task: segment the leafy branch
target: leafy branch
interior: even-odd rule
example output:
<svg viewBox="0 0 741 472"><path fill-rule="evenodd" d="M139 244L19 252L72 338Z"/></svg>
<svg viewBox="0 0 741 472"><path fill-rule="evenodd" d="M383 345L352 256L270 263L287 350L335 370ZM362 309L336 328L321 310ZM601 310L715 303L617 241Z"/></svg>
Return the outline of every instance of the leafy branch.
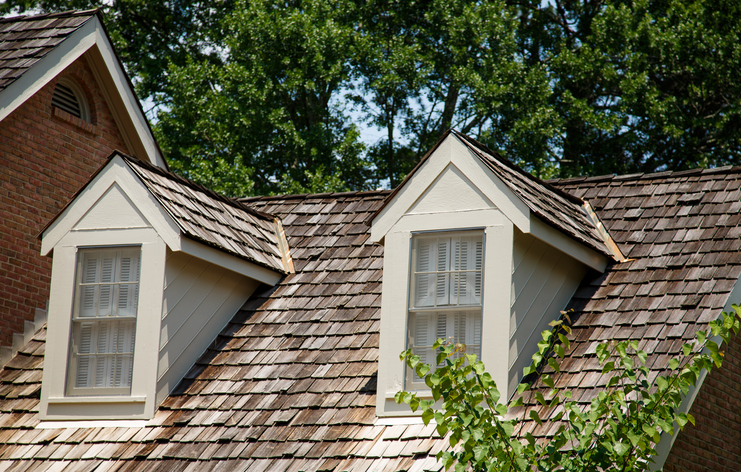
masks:
<svg viewBox="0 0 741 472"><path fill-rule="evenodd" d="M647 364L649 355L636 340L612 341L599 344L594 353L598 362L600 381L596 384L594 398L587 404L572 400L571 391L556 386L556 377L561 370L561 364L571 350L569 317L567 313L542 334L542 338L514 398L505 403L491 376L476 356L465 353L465 346L438 339L434 346L437 351L436 368L423 363L408 349L400 357L429 386L431 398L421 398L418 393L402 391L396 394L396 402L409 404L413 411L421 410L425 425L434 420L438 433L449 440L450 449L439 452L436 457L446 469L482 471L577 471L592 470L613 471L646 471L652 461L662 434L672 435L675 430L695 421L691 414L681 411L682 401L704 372L722 366L723 354L720 347L741 329L741 309L734 304L732 313L724 313L682 346L682 352L658 372ZM545 433L535 438L535 424Z"/></svg>

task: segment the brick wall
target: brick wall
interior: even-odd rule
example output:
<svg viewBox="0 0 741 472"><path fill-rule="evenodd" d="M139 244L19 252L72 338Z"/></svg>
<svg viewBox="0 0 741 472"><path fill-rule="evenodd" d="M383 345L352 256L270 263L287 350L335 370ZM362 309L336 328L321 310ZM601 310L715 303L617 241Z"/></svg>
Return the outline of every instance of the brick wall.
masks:
<svg viewBox="0 0 741 472"><path fill-rule="evenodd" d="M51 107L51 99L57 79L48 84L0 123L0 346L10 346L13 332L22 332L24 320L33 320L35 308L45 308L49 293L51 258L40 256L40 242L37 238L38 233L64 206L114 150L128 151L84 56L68 67L59 77L67 76L73 79L86 94L92 123L85 122L59 109Z"/></svg>
<svg viewBox="0 0 741 472"><path fill-rule="evenodd" d="M707 376L690 412L696 420L696 426L688 424L678 437L674 444L664 469L665 472L677 472L681 471L728 472L741 470L741 336L736 336L729 344L722 368L714 370Z"/></svg>

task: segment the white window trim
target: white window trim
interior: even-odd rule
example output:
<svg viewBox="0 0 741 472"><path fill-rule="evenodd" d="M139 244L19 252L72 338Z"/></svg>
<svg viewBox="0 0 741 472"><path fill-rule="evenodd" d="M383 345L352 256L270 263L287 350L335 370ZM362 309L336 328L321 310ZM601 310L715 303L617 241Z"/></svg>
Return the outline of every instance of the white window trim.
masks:
<svg viewBox="0 0 741 472"><path fill-rule="evenodd" d="M399 355L406 347L410 283L412 235L416 233L438 231L453 232L476 229L484 229L484 263L482 319L482 347L481 358L502 392L507 392L511 282L514 225L499 209L487 209L439 214L407 214L401 217L386 234L384 240L384 278L382 297L378 384L377 389L377 413L378 417L411 416L422 414L412 412L408 405L396 405L394 394L403 388L406 371L404 364L399 360ZM423 398L431 396L430 391L421 390L416 393Z"/></svg>
<svg viewBox="0 0 741 472"><path fill-rule="evenodd" d="M136 228L132 229L118 229L71 231L54 246L54 251L46 346L39 418L46 421L69 420L122 420L149 419L154 415L157 372L157 363L150 360L157 359L159 342L159 324L162 311L166 245L153 228ZM136 337L131 388L129 395L68 395L66 385L70 347L78 249L92 247L107 247L112 246L140 246L140 285L137 312Z"/></svg>
<svg viewBox="0 0 741 472"><path fill-rule="evenodd" d="M135 333L137 317L137 306L133 307L133 314L122 316L113 311L120 308L121 284L134 289L134 296L138 303L138 298L140 271L141 246L111 246L88 248L78 248L75 281L75 291L72 318L71 340L69 341L70 349L68 356L66 391L67 396L131 395L130 380L127 385L116 387L98 387L94 386L82 387L75 386L79 373L80 358L86 354L76 353L77 338L78 334L75 330L75 324L83 325L87 323L92 323L94 336L90 336L95 350L100 346L100 327L106 323L119 322L133 322L132 338L129 342L133 348L136 342ZM85 265L87 254L97 253L115 253L114 279L107 283L101 280L85 283L83 279L86 270ZM95 296L96 313L91 316L82 316L81 312L82 308L83 286L103 286L105 285L117 287L110 290L109 305L110 314L106 316L100 316L97 308L101 299L100 288L94 292ZM127 254L136 261L136 276L135 284L129 281L118 281L119 268L122 260ZM121 356L130 359L131 364L133 364L133 351L122 354L108 353L104 354L113 357ZM96 359L102 354L90 352L85 356L91 359ZM133 377L132 365L126 370ZM93 363L87 369L89 373ZM116 336L120 335L119 329Z"/></svg>

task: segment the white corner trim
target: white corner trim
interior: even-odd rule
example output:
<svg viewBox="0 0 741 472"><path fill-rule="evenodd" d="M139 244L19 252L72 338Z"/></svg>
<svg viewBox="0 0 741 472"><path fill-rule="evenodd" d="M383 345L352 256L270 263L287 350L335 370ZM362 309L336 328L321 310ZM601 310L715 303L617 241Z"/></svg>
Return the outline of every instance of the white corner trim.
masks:
<svg viewBox="0 0 741 472"><path fill-rule="evenodd" d="M268 285L274 285L279 282L283 275L279 273L250 262L193 240L186 237L181 237L179 250L194 257L214 264Z"/></svg>
<svg viewBox="0 0 741 472"><path fill-rule="evenodd" d="M43 421L36 425L35 429L61 429L74 428L78 429L99 428L142 428L148 426L148 421L144 420L93 420L89 421Z"/></svg>
<svg viewBox="0 0 741 472"><path fill-rule="evenodd" d="M24 73L0 93L0 122L47 84L73 62L94 45L96 38L95 34L99 22L96 16L93 17Z"/></svg>

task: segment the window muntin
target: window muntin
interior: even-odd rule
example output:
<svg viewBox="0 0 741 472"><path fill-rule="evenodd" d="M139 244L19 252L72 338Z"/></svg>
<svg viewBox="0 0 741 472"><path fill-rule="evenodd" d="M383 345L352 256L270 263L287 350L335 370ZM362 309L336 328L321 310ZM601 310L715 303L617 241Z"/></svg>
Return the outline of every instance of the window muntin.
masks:
<svg viewBox="0 0 741 472"><path fill-rule="evenodd" d="M431 347L437 338L444 338L456 343L466 343L467 353L481 356L482 293L483 271L483 231L461 231L449 233L418 234L413 237L412 248L411 292L409 297L407 345L425 363L433 365L436 354ZM425 389L425 385L415 373L407 369L407 389Z"/></svg>
<svg viewBox="0 0 741 472"><path fill-rule="evenodd" d="M129 395L131 390L140 269L140 248L124 248L86 249L78 251L77 271L67 381L67 395Z"/></svg>

